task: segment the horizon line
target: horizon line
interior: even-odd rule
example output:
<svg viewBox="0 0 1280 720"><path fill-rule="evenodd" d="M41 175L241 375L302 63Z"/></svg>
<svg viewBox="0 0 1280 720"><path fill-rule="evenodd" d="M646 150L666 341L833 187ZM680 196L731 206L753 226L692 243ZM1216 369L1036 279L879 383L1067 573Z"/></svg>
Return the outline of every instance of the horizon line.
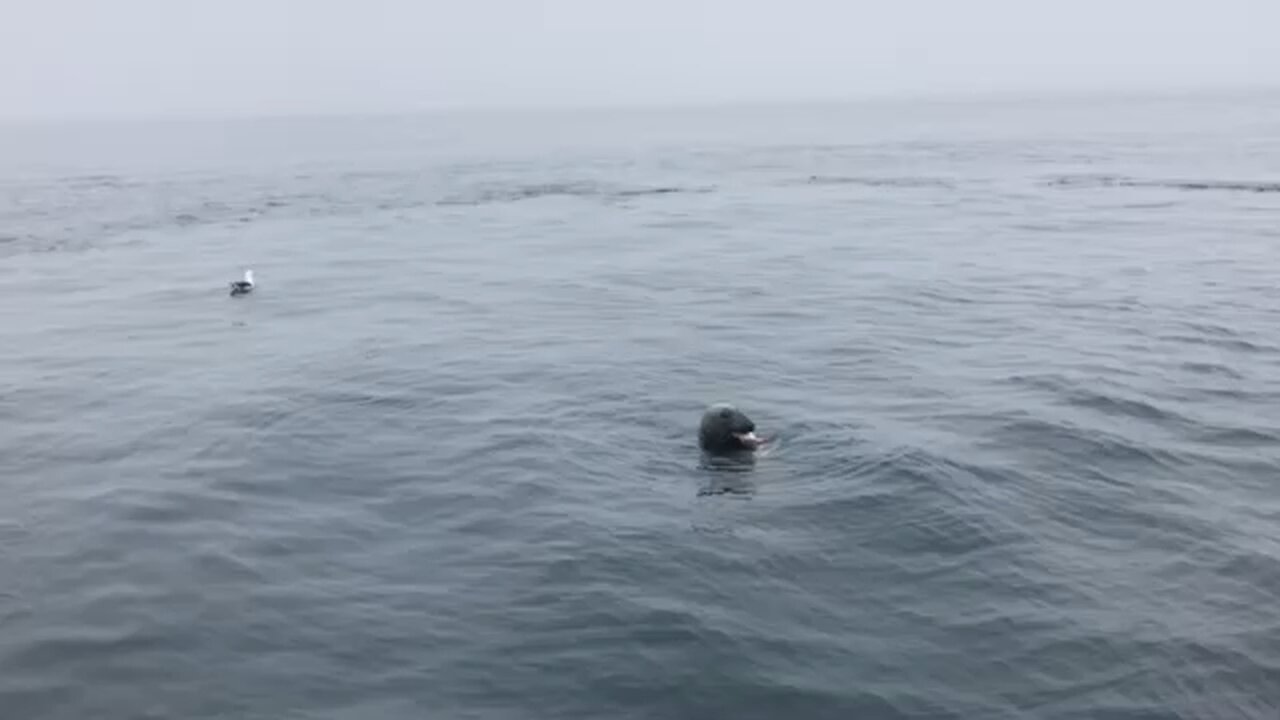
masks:
<svg viewBox="0 0 1280 720"><path fill-rule="evenodd" d="M442 116L489 115L506 113L541 114L687 111L744 108L765 108L913 104L967 104L1077 100L1173 100L1191 97L1234 96L1246 93L1280 94L1280 83L1243 82L1206 85L1173 85L1094 88L1082 87L1039 88L995 88L979 90L905 91L799 97L733 97L705 99L640 100L594 103L589 102L529 103L484 102L468 104L447 104L359 109L239 110L182 110L133 113L127 112L8 115L0 112L0 126L91 124L102 123L168 123L237 122L275 120L310 120Z"/></svg>

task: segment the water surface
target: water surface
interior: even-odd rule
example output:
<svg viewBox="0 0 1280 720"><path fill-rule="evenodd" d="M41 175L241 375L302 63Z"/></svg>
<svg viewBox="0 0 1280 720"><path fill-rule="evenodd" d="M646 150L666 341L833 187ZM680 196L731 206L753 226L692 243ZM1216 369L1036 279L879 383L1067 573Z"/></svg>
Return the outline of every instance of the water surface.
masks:
<svg viewBox="0 0 1280 720"><path fill-rule="evenodd" d="M1280 288L1280 103L1273 97L856 105L852 106L5 127L0 133L0 699L6 718L45 718L1275 718L1280 711ZM703 468L694 435L704 405L734 401L778 442L748 473ZM253 267L259 290L233 300L225 286Z"/></svg>

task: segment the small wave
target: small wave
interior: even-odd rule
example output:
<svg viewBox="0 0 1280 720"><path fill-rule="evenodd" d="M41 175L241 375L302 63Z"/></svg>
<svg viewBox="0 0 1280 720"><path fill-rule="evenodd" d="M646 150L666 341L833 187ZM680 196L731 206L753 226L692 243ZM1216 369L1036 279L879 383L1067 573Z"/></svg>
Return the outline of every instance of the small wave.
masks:
<svg viewBox="0 0 1280 720"><path fill-rule="evenodd" d="M664 230L725 230L725 224L714 220L693 218L674 218L644 223L643 227Z"/></svg>
<svg viewBox="0 0 1280 720"><path fill-rule="evenodd" d="M705 193L712 192L713 188L656 187L652 188L622 190L615 193L615 197L631 197L685 193Z"/></svg>
<svg viewBox="0 0 1280 720"><path fill-rule="evenodd" d="M1224 427L1206 430L1201 433L1200 441L1208 444L1234 447L1273 448L1280 442L1280 434L1262 429L1238 427L1232 428Z"/></svg>
<svg viewBox="0 0 1280 720"><path fill-rule="evenodd" d="M1159 425L1171 423L1189 426L1195 424L1190 419L1171 409L1161 407L1145 399L1126 397L1117 388L1107 391L1107 384L1100 381L1090 382L1075 380L1056 374L1014 375L1008 381L1025 387L1050 393L1062 403L1107 415L1146 421Z"/></svg>
<svg viewBox="0 0 1280 720"><path fill-rule="evenodd" d="M1127 203L1121 206L1125 209L1132 210L1163 210L1175 208L1178 204L1172 201L1167 201L1163 202L1143 202Z"/></svg>
<svg viewBox="0 0 1280 720"><path fill-rule="evenodd" d="M1077 464L1092 462L1112 461L1118 465L1131 464L1149 467L1164 472L1185 466L1187 459L1181 454L1097 429L1086 428L1064 421L1055 421L1038 418L1020 418L1007 421L994 430L993 435L999 438L1002 445L1024 449L1034 448ZM1122 482L1118 477L1110 473L1101 473L1098 477L1112 483Z"/></svg>
<svg viewBox="0 0 1280 720"><path fill-rule="evenodd" d="M1217 363L1207 362L1185 362L1181 364L1181 368L1193 373L1209 375L1216 375L1238 380L1243 379L1243 375L1228 366Z"/></svg>
<svg viewBox="0 0 1280 720"><path fill-rule="evenodd" d="M1066 402L1072 405L1110 415L1148 421L1157 424L1172 422L1186 424L1192 424L1189 419L1173 411L1161 408L1144 400L1127 398L1090 389L1078 388L1066 394Z"/></svg>
<svg viewBox="0 0 1280 720"><path fill-rule="evenodd" d="M620 188L589 181L577 182L560 182L510 186L480 187L472 191L446 197L436 202L442 206L471 205L471 206L524 201L552 197L596 197L615 199L678 194L712 192L715 188L665 186Z"/></svg>
<svg viewBox="0 0 1280 720"><path fill-rule="evenodd" d="M746 468L739 469L736 475L732 468L715 468L719 471L707 477L707 481L696 489L696 497L721 497L741 499L752 499L758 490L746 472Z"/></svg>
<svg viewBox="0 0 1280 720"><path fill-rule="evenodd" d="M1158 340L1183 344L1207 346L1222 350L1251 354L1280 352L1280 347L1272 345L1255 343L1244 339L1215 336L1200 336L1176 333L1157 335Z"/></svg>
<svg viewBox="0 0 1280 720"><path fill-rule="evenodd" d="M906 188L940 188L949 189L955 187L952 183L938 178L918 177L887 177L829 176L811 175L804 183L812 185L855 185L871 187Z"/></svg>
<svg viewBox="0 0 1280 720"><path fill-rule="evenodd" d="M314 391L311 395L315 404L322 407L329 406L340 408L351 406L366 406L388 411L393 410L407 411L415 409L420 404L415 398L407 396L386 393L360 392L337 390Z"/></svg>
<svg viewBox="0 0 1280 720"><path fill-rule="evenodd" d="M970 297L964 297L955 293L950 293L940 290L927 288L917 291L916 297L934 301L945 304L956 304L969 305L979 303L977 299ZM956 343L959 345L964 343Z"/></svg>
<svg viewBox="0 0 1280 720"><path fill-rule="evenodd" d="M5 254L22 254L26 253L37 254L80 253L91 251L97 249L96 245L82 237L69 235L58 237L49 237L33 235L18 237L16 242L10 244L13 249Z"/></svg>
<svg viewBox="0 0 1280 720"><path fill-rule="evenodd" d="M1100 187L1144 187L1191 191L1203 191L1209 190L1261 193L1280 193L1280 182L1252 181L1145 179L1119 175L1100 175L1070 175L1051 178L1046 184L1052 187L1079 187L1083 188Z"/></svg>
<svg viewBox="0 0 1280 720"><path fill-rule="evenodd" d="M90 174L86 175L71 176L60 179L62 184L72 189L79 190L102 188L120 188L136 186L138 183L116 175L106 174Z"/></svg>
<svg viewBox="0 0 1280 720"><path fill-rule="evenodd" d="M1183 321L1181 324L1188 328L1204 335L1225 338L1238 338L1239 334L1237 330L1221 325L1206 322L1192 321Z"/></svg>

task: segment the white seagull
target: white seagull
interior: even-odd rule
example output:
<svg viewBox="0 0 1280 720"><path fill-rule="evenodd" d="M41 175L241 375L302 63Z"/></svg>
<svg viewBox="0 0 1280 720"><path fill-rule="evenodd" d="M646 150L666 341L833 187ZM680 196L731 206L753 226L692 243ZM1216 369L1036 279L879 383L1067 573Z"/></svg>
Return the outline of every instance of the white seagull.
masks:
<svg viewBox="0 0 1280 720"><path fill-rule="evenodd" d="M244 274L244 279L239 281L234 281L230 283L230 294L232 296L251 293L254 288L253 270L246 270Z"/></svg>

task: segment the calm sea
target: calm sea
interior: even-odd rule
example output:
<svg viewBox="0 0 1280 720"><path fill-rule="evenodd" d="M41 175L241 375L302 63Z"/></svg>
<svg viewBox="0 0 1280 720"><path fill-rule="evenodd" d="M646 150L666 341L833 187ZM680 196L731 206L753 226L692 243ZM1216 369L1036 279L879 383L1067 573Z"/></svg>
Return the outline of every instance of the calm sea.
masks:
<svg viewBox="0 0 1280 720"><path fill-rule="evenodd" d="M108 718L757 719L792 718L1134 719L1280 718L1280 96L890 103L833 106L4 126L0 143L0 716L20 720ZM776 441L746 473L704 468L694 434L704 406L733 401ZM258 291L231 299L226 287L253 268Z"/></svg>

